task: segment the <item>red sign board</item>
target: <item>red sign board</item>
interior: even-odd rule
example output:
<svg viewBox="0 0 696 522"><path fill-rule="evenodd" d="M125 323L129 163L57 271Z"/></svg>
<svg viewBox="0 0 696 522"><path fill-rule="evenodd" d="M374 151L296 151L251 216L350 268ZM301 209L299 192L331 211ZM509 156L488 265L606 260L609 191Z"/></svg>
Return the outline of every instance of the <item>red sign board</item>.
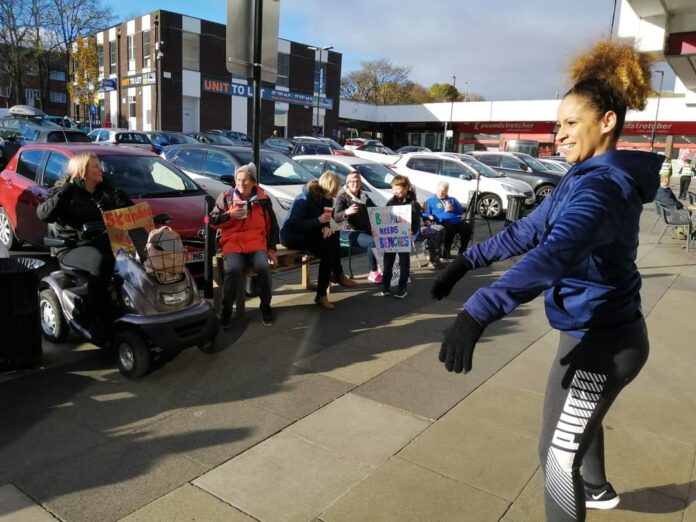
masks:
<svg viewBox="0 0 696 522"><path fill-rule="evenodd" d="M556 126L556 122L542 122L504 121L502 122L482 122L460 123L456 124L456 131L461 133L480 134L526 133L531 134L553 134ZM623 134L651 134L654 125L656 135L696 135L696 121L683 121L657 122L656 127L654 121L627 121L624 125Z"/></svg>
<svg viewBox="0 0 696 522"><path fill-rule="evenodd" d="M624 127L623 134L648 134L652 133L653 126L655 126L655 133L659 135L696 135L696 122L683 121L665 122L657 122L656 127L654 121L650 122L634 121L626 121Z"/></svg>

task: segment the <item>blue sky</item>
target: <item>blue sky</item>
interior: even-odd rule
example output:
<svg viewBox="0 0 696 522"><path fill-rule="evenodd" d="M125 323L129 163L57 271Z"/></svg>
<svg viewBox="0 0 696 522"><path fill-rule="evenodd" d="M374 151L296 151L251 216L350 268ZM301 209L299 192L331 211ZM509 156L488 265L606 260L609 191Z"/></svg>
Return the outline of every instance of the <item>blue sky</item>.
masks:
<svg viewBox="0 0 696 522"><path fill-rule="evenodd" d="M411 68L410 78L424 85L451 82L451 74L455 75L459 91L475 92L490 100L549 99L566 91L565 72L569 59L600 37L608 36L611 17L612 0L401 0L352 0L347 2L333 0L281 0L280 37L312 45L333 45L336 51L343 53L343 74L359 68L361 61L384 57L394 64ZM226 20L227 0L122 0L117 3L110 3L120 22L159 9L167 10L222 23Z"/></svg>

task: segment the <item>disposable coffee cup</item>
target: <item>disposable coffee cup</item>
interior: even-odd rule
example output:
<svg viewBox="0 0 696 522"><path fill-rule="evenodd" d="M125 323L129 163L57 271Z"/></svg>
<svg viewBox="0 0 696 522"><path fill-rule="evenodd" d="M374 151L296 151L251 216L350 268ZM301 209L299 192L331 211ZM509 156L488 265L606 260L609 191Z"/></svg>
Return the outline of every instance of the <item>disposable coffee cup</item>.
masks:
<svg viewBox="0 0 696 522"><path fill-rule="evenodd" d="M236 206L242 210L242 214L241 218L246 218L248 209L247 201L243 200L239 200L235 202Z"/></svg>
<svg viewBox="0 0 696 522"><path fill-rule="evenodd" d="M323 215L330 218L332 214L333 208L334 207L324 207L323 210Z"/></svg>

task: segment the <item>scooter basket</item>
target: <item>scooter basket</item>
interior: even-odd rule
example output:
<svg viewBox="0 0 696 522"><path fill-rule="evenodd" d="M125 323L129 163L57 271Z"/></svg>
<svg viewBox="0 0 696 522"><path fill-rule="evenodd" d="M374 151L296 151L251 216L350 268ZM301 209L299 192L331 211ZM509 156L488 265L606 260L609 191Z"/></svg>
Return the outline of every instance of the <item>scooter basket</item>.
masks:
<svg viewBox="0 0 696 522"><path fill-rule="evenodd" d="M164 284L180 280L184 272L185 260L185 255L184 246L179 234L166 225L153 230L149 234L146 246L147 258L143 264L147 272L155 275L160 283Z"/></svg>

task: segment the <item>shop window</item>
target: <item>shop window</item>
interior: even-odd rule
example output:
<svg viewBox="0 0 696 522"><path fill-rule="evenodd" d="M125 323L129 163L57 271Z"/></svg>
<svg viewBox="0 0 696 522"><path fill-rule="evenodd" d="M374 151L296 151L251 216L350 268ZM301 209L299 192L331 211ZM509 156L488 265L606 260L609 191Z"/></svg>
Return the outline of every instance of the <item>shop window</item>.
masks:
<svg viewBox="0 0 696 522"><path fill-rule="evenodd" d="M136 117L136 96L128 96L129 116L129 117L133 118Z"/></svg>

